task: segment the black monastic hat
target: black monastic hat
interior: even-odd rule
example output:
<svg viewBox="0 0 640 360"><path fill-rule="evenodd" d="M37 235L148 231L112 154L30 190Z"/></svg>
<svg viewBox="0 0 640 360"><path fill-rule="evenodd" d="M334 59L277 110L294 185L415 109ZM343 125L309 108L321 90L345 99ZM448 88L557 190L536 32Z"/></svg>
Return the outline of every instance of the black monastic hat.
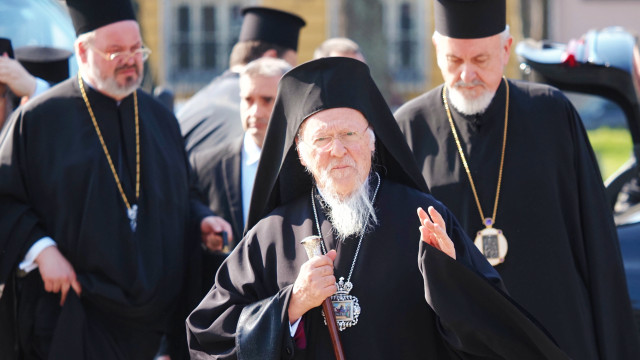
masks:
<svg viewBox="0 0 640 360"><path fill-rule="evenodd" d="M299 34L300 29L306 25L305 21L298 16L284 11L262 7L248 7L241 10L244 17L239 37L239 42L257 40L271 43L285 47L297 51Z"/></svg>
<svg viewBox="0 0 640 360"><path fill-rule="evenodd" d="M312 176L305 171L298 158L295 146L295 138L301 124L310 116L322 110L345 107L357 110L365 116L376 136L376 153L372 165L381 176L428 193L428 188L402 133L385 100L371 77L368 65L358 60L342 57L327 57L305 63L287 72L280 81L273 111L269 123L256 176L257 181L253 189L247 225L246 229L250 229L265 215L280 205L309 193L313 185Z"/></svg>
<svg viewBox="0 0 640 360"><path fill-rule="evenodd" d="M435 30L439 33L450 38L467 39L483 38L498 34L505 30L506 26L506 0L434 0Z"/></svg>
<svg viewBox="0 0 640 360"><path fill-rule="evenodd" d="M77 36L89 32L106 25L120 21L127 20L136 20L135 14L130 0L67 0L67 4Z"/></svg>
<svg viewBox="0 0 640 360"><path fill-rule="evenodd" d="M10 40L6 38L0 38L0 56L2 56L6 52L9 57L10 58L14 58L14 54L12 46L11 40Z"/></svg>
<svg viewBox="0 0 640 360"><path fill-rule="evenodd" d="M69 66L68 59L73 53L67 50L55 48L39 46L26 46L15 49L15 54L16 58L29 73L35 76L54 84L63 81L69 77Z"/></svg>

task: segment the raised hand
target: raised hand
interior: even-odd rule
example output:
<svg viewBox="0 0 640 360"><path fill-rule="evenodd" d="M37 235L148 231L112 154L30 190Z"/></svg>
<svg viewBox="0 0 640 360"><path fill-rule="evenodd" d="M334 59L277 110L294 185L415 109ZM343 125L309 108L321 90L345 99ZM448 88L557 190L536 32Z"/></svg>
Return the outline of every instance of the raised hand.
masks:
<svg viewBox="0 0 640 360"><path fill-rule="evenodd" d="M417 209L417 213L420 219L421 226L420 227L421 240L450 256L451 258L456 259L455 247L453 243L446 232L446 225L443 218L433 206L428 207L430 218L427 214L421 207Z"/></svg>

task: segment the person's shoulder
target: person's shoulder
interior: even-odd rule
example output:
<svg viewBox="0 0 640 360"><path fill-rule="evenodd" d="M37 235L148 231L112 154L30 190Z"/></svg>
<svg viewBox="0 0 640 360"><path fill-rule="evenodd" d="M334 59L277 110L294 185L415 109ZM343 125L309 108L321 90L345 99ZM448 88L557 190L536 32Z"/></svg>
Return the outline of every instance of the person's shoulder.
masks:
<svg viewBox="0 0 640 360"><path fill-rule="evenodd" d="M285 224L295 226L299 225L300 219L304 217L305 209L310 208L310 198L308 193L307 195L301 196L289 202L280 205L267 214L254 226L250 230L246 235L253 234L264 238L265 236L270 237L266 234L277 233L273 229L282 229Z"/></svg>
<svg viewBox="0 0 640 360"><path fill-rule="evenodd" d="M66 101L76 101L79 97L79 93L76 86L74 86L75 77L66 80L52 87L46 91L32 98L23 105L22 109L29 111L35 109L41 109L44 107L58 106Z"/></svg>
<svg viewBox="0 0 640 360"><path fill-rule="evenodd" d="M193 152L190 156L191 163L195 170L197 171L215 168L221 164L224 160L230 157L239 156L241 155L242 149L243 136L229 140L228 140L213 147Z"/></svg>
<svg viewBox="0 0 640 360"><path fill-rule="evenodd" d="M411 121L417 117L424 117L434 106L440 102L443 84L410 100L401 106L394 114L394 115L398 122Z"/></svg>
<svg viewBox="0 0 640 360"><path fill-rule="evenodd" d="M77 87L73 84L73 78L60 83L41 94L31 99L16 109L14 115L22 118L26 121L32 124L36 123L41 124L53 121L58 125L63 125L65 121L71 119L71 116L64 116L65 113L73 112L77 111L77 106L81 105L85 106Z"/></svg>
<svg viewBox="0 0 640 360"><path fill-rule="evenodd" d="M569 102L563 92L556 88L550 85L520 80L514 80L510 79L511 88L515 96L523 96L527 99L535 101L548 101L564 103Z"/></svg>
<svg viewBox="0 0 640 360"><path fill-rule="evenodd" d="M426 201L438 201L430 194L424 192L418 189L395 181L391 179L385 178L383 181L381 191L387 192L391 197L398 199L402 198L402 201L406 201L418 203L422 203Z"/></svg>

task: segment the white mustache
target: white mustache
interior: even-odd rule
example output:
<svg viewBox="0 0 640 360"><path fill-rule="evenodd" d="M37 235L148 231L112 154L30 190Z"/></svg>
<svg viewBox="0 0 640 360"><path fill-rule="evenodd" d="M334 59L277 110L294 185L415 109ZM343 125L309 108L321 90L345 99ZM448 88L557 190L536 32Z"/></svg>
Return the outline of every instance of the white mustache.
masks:
<svg viewBox="0 0 640 360"><path fill-rule="evenodd" d="M482 81L477 79L475 81L474 79L471 83L467 83L462 80L460 80L453 85L454 88L462 88L478 86L483 86L486 84Z"/></svg>
<svg viewBox="0 0 640 360"><path fill-rule="evenodd" d="M329 164L330 169L341 166L348 166L355 167L355 161L350 157L345 157L341 159L332 160Z"/></svg>

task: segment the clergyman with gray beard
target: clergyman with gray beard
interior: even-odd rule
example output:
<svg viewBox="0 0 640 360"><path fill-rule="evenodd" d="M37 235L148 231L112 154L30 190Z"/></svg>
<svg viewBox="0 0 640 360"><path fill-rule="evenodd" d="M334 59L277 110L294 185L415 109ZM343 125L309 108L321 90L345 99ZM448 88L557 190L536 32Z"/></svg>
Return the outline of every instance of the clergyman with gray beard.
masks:
<svg viewBox="0 0 640 360"><path fill-rule="evenodd" d="M606 196L596 160L580 117L571 102L558 90L546 85L508 79L504 75L510 56L513 39L506 21L506 0L434 0L435 31L432 40L444 83L401 106L395 115L432 194L447 205L465 231L501 275L511 296L538 320L572 359L640 359L640 344L636 327L627 288L612 211Z"/></svg>
<svg viewBox="0 0 640 360"><path fill-rule="evenodd" d="M265 140L252 197L246 235L218 270L214 287L187 319L189 345L192 358L259 359L333 359L332 344L320 305L329 296L336 314L337 326L345 357L351 359L469 359L474 358L567 359L544 332L508 298L496 272L464 233L447 208L431 196L391 113L371 77L367 65L355 59L332 57L308 62L293 69L283 76ZM322 254L309 259L301 241L310 236L320 236Z"/></svg>

